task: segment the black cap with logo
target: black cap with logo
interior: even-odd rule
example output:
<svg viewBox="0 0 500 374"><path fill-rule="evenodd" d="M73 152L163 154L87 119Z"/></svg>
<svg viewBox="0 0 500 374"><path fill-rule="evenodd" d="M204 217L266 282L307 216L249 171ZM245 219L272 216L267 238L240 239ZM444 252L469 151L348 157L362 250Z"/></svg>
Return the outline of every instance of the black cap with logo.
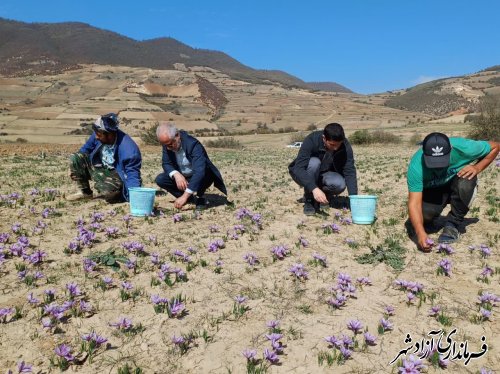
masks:
<svg viewBox="0 0 500 374"><path fill-rule="evenodd" d="M430 134L426 136L422 143L425 165L429 168L444 168L449 166L451 149L452 148L450 142L449 138L444 134L435 132Z"/></svg>

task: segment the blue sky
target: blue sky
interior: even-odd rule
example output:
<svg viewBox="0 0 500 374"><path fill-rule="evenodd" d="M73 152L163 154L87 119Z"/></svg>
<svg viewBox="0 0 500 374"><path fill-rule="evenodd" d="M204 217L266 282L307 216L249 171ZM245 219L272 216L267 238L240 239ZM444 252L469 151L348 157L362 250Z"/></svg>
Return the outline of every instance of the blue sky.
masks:
<svg viewBox="0 0 500 374"><path fill-rule="evenodd" d="M307 1L285 0L255 0L251 1L225 0L150 0L139 1L91 0L76 1L52 0L0 0L0 17L27 22L53 22L78 21L122 34L137 40L169 36L193 47L222 51L252 68L283 70L306 81L334 81L360 93L371 93L410 87L418 83L442 77L469 74L500 63L500 27L498 19L500 12L500 1L494 0L397 0L311 0Z"/></svg>

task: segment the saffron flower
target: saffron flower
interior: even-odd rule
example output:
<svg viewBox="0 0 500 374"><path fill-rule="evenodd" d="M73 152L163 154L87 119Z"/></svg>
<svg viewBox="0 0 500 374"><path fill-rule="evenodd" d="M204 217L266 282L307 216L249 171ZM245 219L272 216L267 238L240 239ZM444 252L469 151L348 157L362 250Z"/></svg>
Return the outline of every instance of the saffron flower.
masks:
<svg viewBox="0 0 500 374"><path fill-rule="evenodd" d="M326 256L321 255L317 253L313 253L312 256L314 260L312 260L324 267L327 267L327 261Z"/></svg>
<svg viewBox="0 0 500 374"><path fill-rule="evenodd" d="M244 296L238 295L233 299L239 304L242 304L247 301L248 298Z"/></svg>
<svg viewBox="0 0 500 374"><path fill-rule="evenodd" d="M332 347L339 348L342 346L343 346L343 341L334 336L329 336L324 338L326 342L328 342Z"/></svg>
<svg viewBox="0 0 500 374"><path fill-rule="evenodd" d="M491 254L491 249L487 246L483 244L481 244L480 247L480 251L481 257L486 258L490 256Z"/></svg>
<svg viewBox="0 0 500 374"><path fill-rule="evenodd" d="M441 310L441 307L437 305L432 307L431 306L431 310L430 308L428 315L429 313L429 316L437 316Z"/></svg>
<svg viewBox="0 0 500 374"><path fill-rule="evenodd" d="M394 329L392 323L390 321L383 318L382 318L379 323L379 328L380 326L383 330L383 332Z"/></svg>
<svg viewBox="0 0 500 374"><path fill-rule="evenodd" d="M415 356L414 355L410 355L408 359L403 359L402 364L402 366L398 368L400 374L401 373L407 373L418 374L427 366L423 365L422 361Z"/></svg>
<svg viewBox="0 0 500 374"><path fill-rule="evenodd" d="M365 341L366 345L368 345L372 346L376 345L376 340L377 338L368 332L366 332L363 334Z"/></svg>
<svg viewBox="0 0 500 374"><path fill-rule="evenodd" d="M66 284L66 288L68 291L71 298L76 297L81 295L82 294L80 289L76 282L73 282Z"/></svg>
<svg viewBox="0 0 500 374"><path fill-rule="evenodd" d="M74 356L71 353L71 349L68 345L64 344L60 344L62 345L58 345L54 350L55 354L69 362L73 361L74 360Z"/></svg>
<svg viewBox="0 0 500 374"><path fill-rule="evenodd" d="M109 325L118 329L118 330L125 331L126 331L132 328L132 321L129 319L125 317L121 317L117 322L111 323Z"/></svg>
<svg viewBox="0 0 500 374"><path fill-rule="evenodd" d="M281 260L290 253L290 252L287 246L283 245L279 245L271 248L271 252L273 256L274 259L278 259Z"/></svg>
<svg viewBox="0 0 500 374"><path fill-rule="evenodd" d="M372 285L371 280L367 277L358 277L356 280L357 283L361 285Z"/></svg>
<svg viewBox="0 0 500 374"><path fill-rule="evenodd" d="M439 268L438 269L438 274L443 274L446 276L451 276L452 264L451 260L450 260L447 258L443 259L438 263Z"/></svg>
<svg viewBox="0 0 500 374"><path fill-rule="evenodd" d="M245 349L242 353L243 356L249 361L253 361L255 358L257 352L255 351L257 350L249 349Z"/></svg>
<svg viewBox="0 0 500 374"><path fill-rule="evenodd" d="M225 247L225 244L223 240L221 239L217 239L209 244L208 249L208 251L213 253L219 251L217 250L221 249Z"/></svg>
<svg viewBox="0 0 500 374"><path fill-rule="evenodd" d="M259 262L259 260L256 254L251 252L244 255L243 258L246 262L248 265L252 266L252 267L257 265Z"/></svg>
<svg viewBox="0 0 500 374"><path fill-rule="evenodd" d="M437 251L441 253L445 253L448 255L450 255L454 253L454 249L448 244L439 244L437 248Z"/></svg>
<svg viewBox="0 0 500 374"><path fill-rule="evenodd" d="M305 269L303 264L297 263L295 264L293 264L291 268L289 270L290 273L294 275L296 279L301 280L307 280L308 278L308 273Z"/></svg>
<svg viewBox="0 0 500 374"><path fill-rule="evenodd" d="M272 321L268 321L266 324L267 327L273 330L277 330L278 329L280 324L280 320L271 320Z"/></svg>
<svg viewBox="0 0 500 374"><path fill-rule="evenodd" d="M360 333L363 328L363 327L362 323L358 320L350 320L347 324L347 328L352 331L356 334Z"/></svg>
<svg viewBox="0 0 500 374"><path fill-rule="evenodd" d="M18 374L25 373L32 373L32 365L27 364L23 361L21 361L17 363Z"/></svg>
<svg viewBox="0 0 500 374"><path fill-rule="evenodd" d="M482 308L480 308L480 313L483 320L489 320L491 316L492 312L489 310Z"/></svg>
<svg viewBox="0 0 500 374"><path fill-rule="evenodd" d="M174 214L173 213L172 219L174 223L181 222L182 220L182 215L178 213Z"/></svg>
<svg viewBox="0 0 500 374"><path fill-rule="evenodd" d="M263 353L265 360L269 361L272 364L274 364L278 362L279 360L279 358L274 350L270 350L266 348Z"/></svg>

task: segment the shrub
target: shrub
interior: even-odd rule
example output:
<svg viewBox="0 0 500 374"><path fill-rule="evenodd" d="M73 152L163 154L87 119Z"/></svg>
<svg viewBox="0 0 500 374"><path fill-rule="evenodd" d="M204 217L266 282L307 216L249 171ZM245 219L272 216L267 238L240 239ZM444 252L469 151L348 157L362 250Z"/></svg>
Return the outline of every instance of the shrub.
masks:
<svg viewBox="0 0 500 374"><path fill-rule="evenodd" d="M471 129L469 132L469 137L473 139L499 141L500 139L500 96L489 96L487 95L481 99L480 106L480 116L472 118Z"/></svg>
<svg viewBox="0 0 500 374"><path fill-rule="evenodd" d="M313 131L317 130L317 126L313 123L312 123L308 125L307 130L309 131Z"/></svg>
<svg viewBox="0 0 500 374"><path fill-rule="evenodd" d="M156 122L155 125L141 132L140 137L144 144L149 145L160 145L157 138L156 134L156 130L159 124L160 123Z"/></svg>
<svg viewBox="0 0 500 374"><path fill-rule="evenodd" d="M349 138L349 142L352 144L358 144L356 145L364 144L368 144L381 143L385 144L390 143L398 143L402 140L399 137L391 133L381 130L377 130L370 132L365 129L363 130L358 130L353 133Z"/></svg>
<svg viewBox="0 0 500 374"><path fill-rule="evenodd" d="M17 143L28 143L28 140L24 138L18 138L14 141Z"/></svg>
<svg viewBox="0 0 500 374"><path fill-rule="evenodd" d="M242 146L240 142L232 137L225 137L223 138L218 138L214 140L209 140L204 144L208 147L219 148L226 148L237 149L242 148Z"/></svg>
<svg viewBox="0 0 500 374"><path fill-rule="evenodd" d="M414 133L410 138L408 142L410 146L415 145L416 145L423 141L423 140L422 136L418 133Z"/></svg>
<svg viewBox="0 0 500 374"><path fill-rule="evenodd" d="M293 133L290 137L290 141L289 143L299 142L303 142L307 134L303 132L295 132L297 133Z"/></svg>

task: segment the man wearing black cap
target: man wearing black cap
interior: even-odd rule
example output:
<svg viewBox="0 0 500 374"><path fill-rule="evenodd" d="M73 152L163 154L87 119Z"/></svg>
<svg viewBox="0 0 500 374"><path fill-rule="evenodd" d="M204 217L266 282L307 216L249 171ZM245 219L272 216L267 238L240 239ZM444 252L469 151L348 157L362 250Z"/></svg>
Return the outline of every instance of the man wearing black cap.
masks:
<svg viewBox="0 0 500 374"><path fill-rule="evenodd" d="M439 216L446 205L450 204L451 210L447 216L444 228L438 239L439 243L452 243L459 239L459 227L468 211L477 191L477 175L487 167L496 157L500 148L497 142L477 141L461 138L449 138L441 133L431 133L425 137L421 147L411 159L408 169L407 178L409 193L408 207L409 211L409 218L414 229L419 247L426 252L430 251L432 245L424 227L424 223L432 223L433 219Z"/></svg>
<svg viewBox="0 0 500 374"><path fill-rule="evenodd" d="M142 159L140 151L137 145L130 137L118 128L119 124L118 118L114 112L98 117L92 127L94 132L78 152L70 156L70 178L76 182L80 191L73 195L68 196L67 200L73 201L77 200L90 199L94 197L89 181L94 180L96 189L98 193L95 197L100 197L110 202L128 201L128 187L141 187L141 176L140 171Z"/></svg>

